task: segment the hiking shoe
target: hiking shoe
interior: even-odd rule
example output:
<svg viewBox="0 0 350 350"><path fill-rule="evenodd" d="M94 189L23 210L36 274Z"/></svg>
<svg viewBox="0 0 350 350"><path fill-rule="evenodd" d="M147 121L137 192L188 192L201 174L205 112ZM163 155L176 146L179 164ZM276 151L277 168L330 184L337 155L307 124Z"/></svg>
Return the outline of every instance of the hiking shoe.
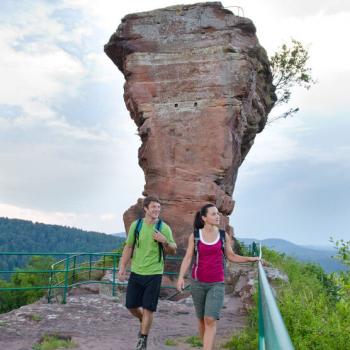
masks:
<svg viewBox="0 0 350 350"><path fill-rule="evenodd" d="M136 346L136 350L146 350L147 348L147 338L143 336L140 336L138 340L138 342Z"/></svg>

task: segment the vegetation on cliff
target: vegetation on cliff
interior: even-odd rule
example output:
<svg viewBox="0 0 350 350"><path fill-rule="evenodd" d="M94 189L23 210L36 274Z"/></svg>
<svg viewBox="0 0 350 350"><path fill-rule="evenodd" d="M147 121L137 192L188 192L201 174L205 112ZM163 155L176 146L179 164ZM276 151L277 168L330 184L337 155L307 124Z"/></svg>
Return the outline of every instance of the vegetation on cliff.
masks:
<svg viewBox="0 0 350 350"><path fill-rule="evenodd" d="M313 264L299 262L295 259L269 249L263 248L263 255L265 260L287 273L289 279L288 283L282 281L276 287L278 298L278 305L295 348L301 350L313 349L317 350L336 349L343 350L348 349L350 341L350 270L337 273L326 274L320 266ZM256 349L258 341L257 305L249 313L249 327L235 337L225 346L229 349L244 350ZM335 243L338 249L337 258L350 267L350 242L340 241Z"/></svg>

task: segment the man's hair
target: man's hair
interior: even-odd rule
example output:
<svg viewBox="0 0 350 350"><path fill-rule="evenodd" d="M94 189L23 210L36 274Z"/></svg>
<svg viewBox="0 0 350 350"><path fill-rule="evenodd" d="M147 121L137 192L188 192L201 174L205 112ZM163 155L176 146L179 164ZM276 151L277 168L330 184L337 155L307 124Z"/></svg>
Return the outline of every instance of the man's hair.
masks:
<svg viewBox="0 0 350 350"><path fill-rule="evenodd" d="M161 204L158 198L159 197L153 196L147 196L143 201L143 207L149 208L148 207L151 202L156 202L160 204Z"/></svg>

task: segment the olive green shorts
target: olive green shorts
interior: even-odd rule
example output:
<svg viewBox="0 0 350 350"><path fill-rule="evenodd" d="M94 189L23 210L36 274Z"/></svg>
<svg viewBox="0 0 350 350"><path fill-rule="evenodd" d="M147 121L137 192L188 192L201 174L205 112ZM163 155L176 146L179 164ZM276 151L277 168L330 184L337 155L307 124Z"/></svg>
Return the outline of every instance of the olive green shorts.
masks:
<svg viewBox="0 0 350 350"><path fill-rule="evenodd" d="M221 319L220 318L220 313L224 303L224 294L225 288L223 282L208 283L192 280L191 285L191 292L196 312L197 318L202 319L206 316L211 317L217 320Z"/></svg>

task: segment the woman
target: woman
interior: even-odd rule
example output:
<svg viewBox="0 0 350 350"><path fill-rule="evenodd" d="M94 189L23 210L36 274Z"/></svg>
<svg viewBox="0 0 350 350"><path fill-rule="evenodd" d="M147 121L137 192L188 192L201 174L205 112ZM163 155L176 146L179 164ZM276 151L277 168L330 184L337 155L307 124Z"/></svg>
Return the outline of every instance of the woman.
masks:
<svg viewBox="0 0 350 350"><path fill-rule="evenodd" d="M177 283L177 288L180 292L184 289L185 285L184 277L191 263L194 253L195 255L195 261L192 267L192 271L191 292L198 320L200 338L202 339L204 350L211 350L213 349L216 332L216 323L219 319L224 300L224 253L228 261L241 263L258 261L259 257L244 257L235 254L232 249L229 236L226 232L218 230L220 218L218 210L213 204L208 204L202 207L200 211L196 213L194 224L194 232L189 237L187 250L182 262Z"/></svg>

